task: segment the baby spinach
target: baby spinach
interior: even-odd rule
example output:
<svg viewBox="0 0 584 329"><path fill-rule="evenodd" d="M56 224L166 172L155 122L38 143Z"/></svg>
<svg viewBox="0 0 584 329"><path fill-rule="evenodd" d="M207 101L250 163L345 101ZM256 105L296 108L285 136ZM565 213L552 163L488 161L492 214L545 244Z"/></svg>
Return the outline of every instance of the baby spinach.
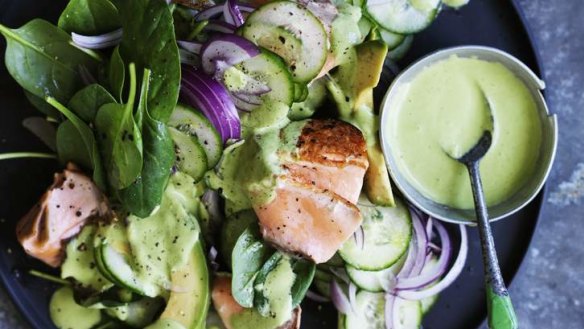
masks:
<svg viewBox="0 0 584 329"><path fill-rule="evenodd" d="M292 306L295 307L301 303L305 296L307 291L311 284L315 275L316 267L315 263L301 259L291 260L293 272L296 274L296 278L291 290L292 300Z"/></svg>
<svg viewBox="0 0 584 329"><path fill-rule="evenodd" d="M113 31L121 26L116 7L108 0L71 0L66 7L59 18L58 25L60 28L68 32L74 32L85 35L96 35Z"/></svg>
<svg viewBox="0 0 584 329"><path fill-rule="evenodd" d="M42 113L54 119L60 118L60 112L46 102L44 98L39 97L31 93L26 90L23 90L25 96L30 103L38 110Z"/></svg>
<svg viewBox="0 0 584 329"><path fill-rule="evenodd" d="M150 70L145 70L143 77L140 100L136 117L137 124L141 126L143 143L143 165L141 174L135 182L127 188L120 191L119 196L121 202L128 211L137 216L142 217L147 217L160 204L170 173L171 168L174 162L174 145L165 124L152 118L148 112L147 103L147 98L151 72Z"/></svg>
<svg viewBox="0 0 584 329"><path fill-rule="evenodd" d="M180 84L180 59L175 37L172 13L164 0L115 0L112 1L117 8L123 25L124 33L120 48L120 52L125 61L135 63L140 70L147 68L152 70L152 75L155 79L151 82L148 95L148 102L150 109L150 113L154 119L166 122L169 118L177 102Z"/></svg>
<svg viewBox="0 0 584 329"><path fill-rule="evenodd" d="M125 80L125 65L119 51L119 46L113 50L107 71L108 71L108 81L110 89L115 97L121 102L123 98L123 91Z"/></svg>
<svg viewBox="0 0 584 329"><path fill-rule="evenodd" d="M99 188L105 191L107 187L103 171L102 163L97 144L94 137L93 132L90 127L72 112L54 98L50 97L47 97L46 101L66 117L76 129L79 134L73 134L69 128L63 128L65 129L69 129L65 134L71 134L66 137L62 137L62 142L66 142L78 136L82 143L79 143L59 145L59 138L57 141L57 149L67 147L66 153L71 157L80 159L89 157L90 169L93 169L93 179ZM66 159L60 155L63 160L68 161L74 159Z"/></svg>
<svg viewBox="0 0 584 329"><path fill-rule="evenodd" d="M95 118L95 126L100 139L99 143L104 160L104 165L107 175L109 184L116 189L128 188L138 177L142 170L142 139L140 130L133 117L134 106L134 102L136 94L136 71L135 66L132 62L129 66L130 81L129 96L126 105L114 103L105 104L99 109Z"/></svg>
<svg viewBox="0 0 584 329"><path fill-rule="evenodd" d="M79 73L79 68L82 64L91 71L95 70L98 61L87 53L72 45L70 36L66 33L48 22L40 19L36 19L29 22L19 29L10 29L0 24L0 31L7 40L7 45L5 57L6 66L11 75L24 89L38 97L44 98L49 97L55 98L59 103L66 103L79 88L82 83Z"/></svg>
<svg viewBox="0 0 584 329"><path fill-rule="evenodd" d="M284 258L283 254L276 250L272 255L263 265L257 274L256 278L254 282L254 305L260 314L265 317L269 316L270 312L270 304L268 299L264 294L264 288L265 282L269 273L276 268L281 261L288 261Z"/></svg>
<svg viewBox="0 0 584 329"><path fill-rule="evenodd" d="M258 273L270 255L271 249L265 245L261 238L256 224L254 223L247 228L239 237L232 252L232 266L233 270L232 283L232 294L235 300L243 307L250 308L254 306L254 283Z"/></svg>
<svg viewBox="0 0 584 329"><path fill-rule="evenodd" d="M56 137L57 153L62 163L72 162L81 166L84 168L93 168L92 160L91 149L86 148L81 134L75 125L69 120L68 120L61 123L58 127Z"/></svg>
<svg viewBox="0 0 584 329"><path fill-rule="evenodd" d="M104 88L98 84L91 84L80 90L72 97L68 104L69 109L86 122L90 122L94 121L96 114L100 107L106 104L116 102L112 95Z"/></svg>

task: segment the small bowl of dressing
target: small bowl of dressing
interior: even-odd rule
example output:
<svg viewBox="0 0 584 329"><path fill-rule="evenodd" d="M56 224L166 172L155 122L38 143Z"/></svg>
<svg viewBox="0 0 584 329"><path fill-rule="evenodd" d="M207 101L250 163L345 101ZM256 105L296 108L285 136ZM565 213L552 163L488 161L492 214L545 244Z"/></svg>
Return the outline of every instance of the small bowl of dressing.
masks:
<svg viewBox="0 0 584 329"><path fill-rule="evenodd" d="M529 203L543 187L552 166L557 146L557 119L549 111L541 92L545 84L526 65L514 57L498 49L479 46L463 46L438 51L423 58L404 70L391 84L381 104L380 135L383 151L390 174L395 185L410 202L432 216L449 222L475 224L474 201L467 169L451 156L461 156L473 146L486 128L492 131L492 145L480 163L480 170L490 221L495 221L515 213Z"/></svg>

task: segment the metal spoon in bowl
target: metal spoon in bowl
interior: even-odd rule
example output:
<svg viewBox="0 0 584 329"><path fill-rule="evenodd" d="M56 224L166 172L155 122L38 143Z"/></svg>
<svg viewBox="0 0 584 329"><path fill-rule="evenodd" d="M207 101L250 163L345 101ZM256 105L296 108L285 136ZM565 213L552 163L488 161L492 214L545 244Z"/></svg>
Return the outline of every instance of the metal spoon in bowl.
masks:
<svg viewBox="0 0 584 329"><path fill-rule="evenodd" d="M491 131L487 129L483 133L477 143L461 157L455 159L466 166L469 173L473 195L477 222L481 244L485 277L486 291L488 314L488 324L490 329L513 329L518 328L518 323L510 297L501 274L492 233L489 222L487 208L483 191L479 167L479 163L491 146L492 140L492 135ZM486 105L491 115L490 104L483 93Z"/></svg>

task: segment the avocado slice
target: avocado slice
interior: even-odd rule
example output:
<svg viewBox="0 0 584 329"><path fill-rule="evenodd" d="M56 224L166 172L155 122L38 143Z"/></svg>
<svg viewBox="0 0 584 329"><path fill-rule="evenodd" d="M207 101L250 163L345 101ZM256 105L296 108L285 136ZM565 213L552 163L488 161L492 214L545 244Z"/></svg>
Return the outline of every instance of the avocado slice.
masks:
<svg viewBox="0 0 584 329"><path fill-rule="evenodd" d="M210 296L209 275L206 260L200 239L195 245L194 249L189 259L185 265L172 273L171 278L172 290L166 307L160 317L158 321L150 326L154 326L158 322L177 322L187 329L196 329L204 327L205 322L210 303Z"/></svg>
<svg viewBox="0 0 584 329"><path fill-rule="evenodd" d="M374 113L373 88L378 84L383 68L383 64L388 52L387 45L380 41L371 40L354 47L347 63L341 65L333 78L327 82L327 86L338 106L341 119L351 123L360 129L364 135L367 143L369 166L365 176L365 191L370 201L377 205L388 206L395 206L394 198L385 160L380 146L379 135L379 117Z"/></svg>

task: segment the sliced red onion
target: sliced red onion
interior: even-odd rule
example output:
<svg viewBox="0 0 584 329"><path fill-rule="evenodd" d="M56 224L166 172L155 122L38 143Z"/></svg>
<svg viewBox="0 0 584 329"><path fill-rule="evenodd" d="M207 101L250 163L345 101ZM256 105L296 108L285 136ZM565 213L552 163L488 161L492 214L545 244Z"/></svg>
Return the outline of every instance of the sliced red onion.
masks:
<svg viewBox="0 0 584 329"><path fill-rule="evenodd" d="M196 54L200 54L202 46L202 43L191 41L177 41L177 44L183 49L188 50L188 51Z"/></svg>
<svg viewBox="0 0 584 329"><path fill-rule="evenodd" d="M243 25L244 21L242 14L240 10L236 1L237 0L226 0L223 6L223 14L226 22L232 24L237 27Z"/></svg>
<svg viewBox="0 0 584 329"><path fill-rule="evenodd" d="M416 290L429 285L439 279L447 270L451 255L451 242L448 234L443 225L439 223L435 223L435 226L439 234L442 247L442 251L436 264L433 268L425 273L422 273L416 276L412 276L398 279L396 286L396 290ZM426 253L423 257L425 264L426 258Z"/></svg>
<svg viewBox="0 0 584 329"><path fill-rule="evenodd" d="M397 295L402 298L410 300L421 300L440 293L441 292L453 283L463 270L466 260L468 252L468 240L466 228L464 225L459 225L461 238L459 253L454 263L446 275L434 285L422 290L404 290L398 291Z"/></svg>
<svg viewBox="0 0 584 329"><path fill-rule="evenodd" d="M195 20L198 21L208 20L217 17L223 13L223 5L217 5L210 7L200 12L195 16Z"/></svg>
<svg viewBox="0 0 584 329"><path fill-rule="evenodd" d="M411 239L408 249L408 251L405 262L400 271L396 276L398 279L402 277L406 277L410 276L410 272L411 273L416 261L417 251L417 245L415 239Z"/></svg>
<svg viewBox="0 0 584 329"><path fill-rule="evenodd" d="M426 234L428 241L431 241L432 239L433 225L433 221L432 217L429 217L429 215L426 224Z"/></svg>
<svg viewBox="0 0 584 329"><path fill-rule="evenodd" d="M365 237L364 234L364 230L362 226L361 226L355 231L353 236L356 244L360 249L364 249L364 241Z"/></svg>
<svg viewBox="0 0 584 329"><path fill-rule="evenodd" d="M422 222L420 214L413 211L411 211L412 217L412 221L414 233L414 237L416 242L416 256L414 265L411 271L410 276L415 275L419 275L422 270L424 266L427 247L428 240L425 228Z"/></svg>
<svg viewBox="0 0 584 329"><path fill-rule="evenodd" d="M116 45L120 43L122 39L123 35L123 31L121 28L114 31L107 33L99 35L93 36L87 36L79 34L72 32L71 34L73 42L77 45L84 48L91 49L99 49L108 48Z"/></svg>
<svg viewBox="0 0 584 329"><path fill-rule="evenodd" d="M241 12L250 13L254 11L255 11L256 8L253 6L247 3L244 3L238 2L237 5L239 8Z"/></svg>
<svg viewBox="0 0 584 329"><path fill-rule="evenodd" d="M396 296L389 293L385 295L385 305L384 309L385 325L386 329L393 329L394 327L394 305L396 301Z"/></svg>
<svg viewBox="0 0 584 329"><path fill-rule="evenodd" d="M182 68L182 76L180 94L181 100L190 105L201 110L219 132L224 143L231 139L239 139L241 134L241 125L237 110L227 91L224 86L219 83L195 68L183 65Z"/></svg>
<svg viewBox="0 0 584 329"><path fill-rule="evenodd" d="M237 28L233 25L226 22L214 20L213 21L209 21L209 22L204 28L204 30L208 31L221 32L219 33L233 34Z"/></svg>
<svg viewBox="0 0 584 329"><path fill-rule="evenodd" d="M429 242L428 245L428 253L429 255L432 251L435 252L439 253L441 250L441 248L437 245L431 242Z"/></svg>
<svg viewBox="0 0 584 329"><path fill-rule="evenodd" d="M208 256L212 271L215 272L219 270L219 264L216 260L218 253L217 249L213 246L212 245L209 251Z"/></svg>
<svg viewBox="0 0 584 329"><path fill-rule="evenodd" d="M339 269L337 268L330 267L329 270L331 273L344 282L348 284L352 281L349 278L349 277L344 269L344 268Z"/></svg>
<svg viewBox="0 0 584 329"><path fill-rule="evenodd" d="M42 117L29 117L22 120L22 125L31 132L53 151L56 151L56 130L55 126Z"/></svg>
<svg viewBox="0 0 584 329"><path fill-rule="evenodd" d="M310 290L307 290L306 295L307 298L320 303L325 303L330 301L330 299L319 294Z"/></svg>
<svg viewBox="0 0 584 329"><path fill-rule="evenodd" d="M221 205L221 198L219 192L215 190L211 189L207 189L201 198L201 200L210 216L213 221L223 222L224 217Z"/></svg>
<svg viewBox="0 0 584 329"><path fill-rule="evenodd" d="M347 314L351 312L351 305L349 300L342 290L342 289L335 279L333 279L330 286L331 294L331 300L334 305L339 312L343 314Z"/></svg>
<svg viewBox="0 0 584 329"><path fill-rule="evenodd" d="M230 66L235 65L245 60L256 56L260 54L260 51L257 46L250 41L242 37L232 34L223 34L212 37L208 42L204 44L201 53L202 66L205 73L215 76L220 75L226 67L222 67L216 64L220 62L225 63L227 67Z"/></svg>
<svg viewBox="0 0 584 329"><path fill-rule="evenodd" d="M233 101L236 107L243 112L250 112L259 106L262 103L251 103L242 99L237 95L235 94L231 94L232 98Z"/></svg>

